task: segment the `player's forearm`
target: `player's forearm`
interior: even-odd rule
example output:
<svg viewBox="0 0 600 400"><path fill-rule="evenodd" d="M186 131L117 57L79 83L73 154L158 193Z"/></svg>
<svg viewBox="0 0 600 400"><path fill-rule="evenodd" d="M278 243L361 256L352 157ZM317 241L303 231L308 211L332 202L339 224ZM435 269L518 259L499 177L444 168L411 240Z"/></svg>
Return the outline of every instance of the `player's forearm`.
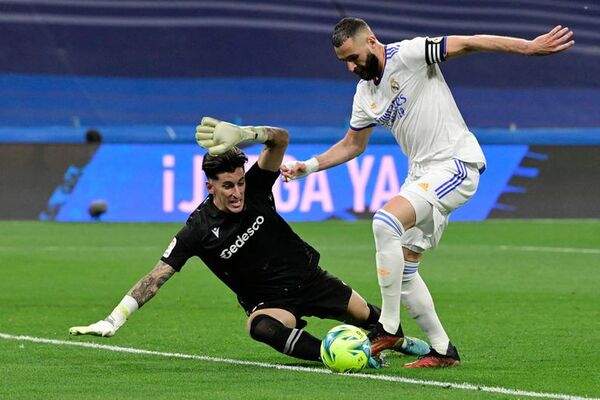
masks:
<svg viewBox="0 0 600 400"><path fill-rule="evenodd" d="M128 293L137 303L139 308L141 307L154 296L163 285L176 271L169 265L161 261L159 261L154 268L134 285Z"/></svg>
<svg viewBox="0 0 600 400"><path fill-rule="evenodd" d="M359 131L349 129L346 133L345 137L322 154L304 161L288 161L281 166L280 170L285 181L302 178L310 174L333 167L348 161L358 156L365 150L368 143L369 137L374 128L370 127Z"/></svg>
<svg viewBox="0 0 600 400"><path fill-rule="evenodd" d="M265 127L267 138L265 145L258 160L259 167L264 170L277 171L282 161L289 142L287 131L281 128L273 127Z"/></svg>
<svg viewBox="0 0 600 400"><path fill-rule="evenodd" d="M364 151L365 147L351 141L346 137L334 145L325 152L316 157L319 166L319 170L322 170L330 168L346 162L360 155Z"/></svg>
<svg viewBox="0 0 600 400"><path fill-rule="evenodd" d="M529 55L531 51L530 41L525 39L490 35L475 35L473 36L448 36L446 46L446 58L458 56L476 52L504 52L525 55Z"/></svg>
<svg viewBox="0 0 600 400"><path fill-rule="evenodd" d="M159 261L156 265L153 270L138 282L106 318L88 326L76 326L69 329L70 334L75 335L93 335L107 337L113 336L120 327L125 323L132 313L136 311L151 298L155 295L158 290L176 271L166 263Z"/></svg>
<svg viewBox="0 0 600 400"><path fill-rule="evenodd" d="M289 134L285 129L277 127L266 127L267 138L265 142L265 146L276 149L277 148L281 148L285 150L287 148L289 141Z"/></svg>

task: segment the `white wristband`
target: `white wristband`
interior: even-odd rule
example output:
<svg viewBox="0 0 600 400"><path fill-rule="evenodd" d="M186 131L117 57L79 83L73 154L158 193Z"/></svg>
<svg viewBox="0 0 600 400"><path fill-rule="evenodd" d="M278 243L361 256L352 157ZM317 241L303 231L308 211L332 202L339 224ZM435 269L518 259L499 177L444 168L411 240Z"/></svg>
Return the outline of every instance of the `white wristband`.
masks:
<svg viewBox="0 0 600 400"><path fill-rule="evenodd" d="M137 311L139 307L137 301L133 297L129 295L125 295L123 299L106 319L109 322L117 329L121 327L126 321L133 312Z"/></svg>
<svg viewBox="0 0 600 400"><path fill-rule="evenodd" d="M318 171L319 169L319 164L318 160L314 157L311 158L301 163L304 163L306 168L306 173L307 175Z"/></svg>

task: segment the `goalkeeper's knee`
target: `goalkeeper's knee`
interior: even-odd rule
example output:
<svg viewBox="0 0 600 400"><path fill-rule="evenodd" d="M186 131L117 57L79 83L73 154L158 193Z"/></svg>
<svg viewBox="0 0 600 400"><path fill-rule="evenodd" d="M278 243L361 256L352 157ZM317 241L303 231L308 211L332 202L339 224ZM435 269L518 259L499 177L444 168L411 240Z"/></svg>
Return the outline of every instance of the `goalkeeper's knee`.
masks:
<svg viewBox="0 0 600 400"><path fill-rule="evenodd" d="M286 327L279 321L265 314L260 314L252 319L249 335L255 340L267 344L281 352L284 350L285 339L289 334L290 329Z"/></svg>
<svg viewBox="0 0 600 400"><path fill-rule="evenodd" d="M278 351L285 354L295 357L308 360L319 360L320 341L301 329L293 328L287 328L284 324L268 315L260 314L253 318L250 328L250 335L253 339L266 344Z"/></svg>

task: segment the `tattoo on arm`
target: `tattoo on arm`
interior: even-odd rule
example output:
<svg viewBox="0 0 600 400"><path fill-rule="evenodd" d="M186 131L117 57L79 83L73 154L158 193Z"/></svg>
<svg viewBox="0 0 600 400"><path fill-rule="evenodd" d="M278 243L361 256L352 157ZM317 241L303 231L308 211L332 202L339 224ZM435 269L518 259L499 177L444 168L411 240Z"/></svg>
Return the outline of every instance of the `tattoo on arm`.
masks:
<svg viewBox="0 0 600 400"><path fill-rule="evenodd" d="M160 288L176 271L169 265L160 260L153 269L137 283L132 287L128 294L136 300L140 308L157 293Z"/></svg>

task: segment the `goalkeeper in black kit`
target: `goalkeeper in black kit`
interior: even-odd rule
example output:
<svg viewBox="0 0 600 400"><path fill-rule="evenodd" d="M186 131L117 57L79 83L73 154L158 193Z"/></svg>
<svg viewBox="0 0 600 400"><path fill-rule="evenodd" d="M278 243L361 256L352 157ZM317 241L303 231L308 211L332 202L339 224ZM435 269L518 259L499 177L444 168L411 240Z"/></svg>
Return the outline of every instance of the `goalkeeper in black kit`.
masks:
<svg viewBox="0 0 600 400"><path fill-rule="evenodd" d="M320 268L318 252L299 237L276 211L272 188L279 175L279 170L288 142L288 135L285 130L273 127L243 127L205 117L197 128L196 138L199 144L210 152L203 159L202 168L207 177L208 196L189 217L185 225L176 235L154 268L133 287L108 317L91 325L70 328L70 333L104 336L113 336L132 314L154 296L167 280L183 267L189 257L198 256L209 269L236 294L239 303L248 315L247 330L252 339L265 343L280 352L301 359L319 361L321 341L303 329L307 324L301 317L313 316L347 322L368 329L379 320L380 309L368 303L357 293L339 279ZM419 356L430 352L429 344L419 339L406 337L394 349L406 354ZM256 163L245 172L246 155L235 145L242 142L264 143L264 147ZM377 368L380 364L372 358L369 365Z"/></svg>

